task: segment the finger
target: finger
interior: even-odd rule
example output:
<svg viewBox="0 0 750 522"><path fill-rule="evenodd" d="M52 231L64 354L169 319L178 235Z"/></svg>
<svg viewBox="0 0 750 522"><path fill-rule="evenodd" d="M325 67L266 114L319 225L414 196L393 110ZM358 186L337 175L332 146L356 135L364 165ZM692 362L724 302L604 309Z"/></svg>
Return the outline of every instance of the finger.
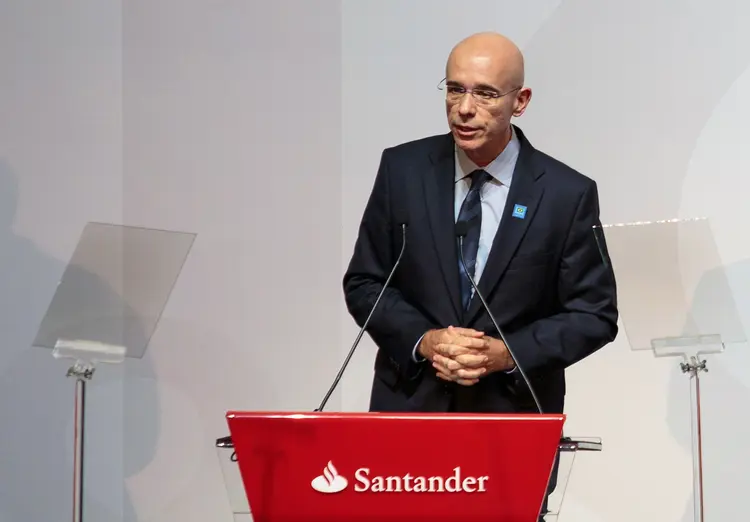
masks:
<svg viewBox="0 0 750 522"><path fill-rule="evenodd" d="M484 332L473 329L460 327L449 326L447 330L452 334L465 336L472 337L484 337Z"/></svg>
<svg viewBox="0 0 750 522"><path fill-rule="evenodd" d="M484 351L480 348L473 348L468 346L464 346L451 342L449 343L438 343L435 347L435 351L439 354L452 359L459 355L466 354L477 354L478 351Z"/></svg>
<svg viewBox="0 0 750 522"><path fill-rule="evenodd" d="M455 381L456 377L454 373L442 367L433 365L436 371L436 376L443 380L451 382Z"/></svg>
<svg viewBox="0 0 750 522"><path fill-rule="evenodd" d="M449 372L457 370L462 368L462 364L455 360L436 354L433 358L433 362L441 367L446 368Z"/></svg>
<svg viewBox="0 0 750 522"><path fill-rule="evenodd" d="M435 347L434 352L435 350L436 355L440 355L451 359L458 355L471 353L471 348L465 347L449 343L438 343Z"/></svg>
<svg viewBox="0 0 750 522"><path fill-rule="evenodd" d="M454 376L453 371L452 371L444 366L436 362L433 362L432 365L438 374L441 374L451 379L452 380Z"/></svg>
<svg viewBox="0 0 750 522"><path fill-rule="evenodd" d="M489 360L487 356L478 354L467 353L469 354L461 354L456 356L453 360L453 362L457 363L461 366L468 368L478 368L484 366Z"/></svg>
<svg viewBox="0 0 750 522"><path fill-rule="evenodd" d="M455 345L473 349L483 350L489 348L489 341L485 338L479 338L460 336L450 340L449 343Z"/></svg>
<svg viewBox="0 0 750 522"><path fill-rule="evenodd" d="M439 372L435 375L442 380L449 382L455 382L453 378Z"/></svg>
<svg viewBox="0 0 750 522"><path fill-rule="evenodd" d="M452 341L445 343L438 343L435 347L435 351L446 357L450 357L452 359L459 355L468 354L479 355L486 351L489 344L487 341L480 341L466 337L462 338L468 341L464 344L472 344L475 346L465 346L462 344L458 344L462 341Z"/></svg>
<svg viewBox="0 0 750 522"><path fill-rule="evenodd" d="M453 373L460 379L464 379L475 380L477 379L486 372L486 368L480 368L476 369L459 369Z"/></svg>
<svg viewBox="0 0 750 522"><path fill-rule="evenodd" d="M452 375L448 375L441 372L437 372L436 375L438 378L447 382L455 382L461 385L466 386L470 386L475 385L478 381L478 379L457 379Z"/></svg>

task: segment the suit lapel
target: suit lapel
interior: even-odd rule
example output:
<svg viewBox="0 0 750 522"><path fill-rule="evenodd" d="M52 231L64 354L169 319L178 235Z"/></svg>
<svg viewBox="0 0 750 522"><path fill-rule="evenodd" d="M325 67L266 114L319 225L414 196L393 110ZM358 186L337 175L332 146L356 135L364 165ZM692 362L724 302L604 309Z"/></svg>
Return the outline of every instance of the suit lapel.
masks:
<svg viewBox="0 0 750 522"><path fill-rule="evenodd" d="M486 264L478 284L480 291L487 301L489 296L506 270L537 211L543 192L542 185L536 181L544 172L534 161L534 150L519 129L515 128L521 145L508 196L499 227L494 238ZM479 298L475 296L470 303L465 319L465 324L469 324L483 307ZM514 216L516 205L520 205L526 207L523 218Z"/></svg>
<svg viewBox="0 0 750 522"><path fill-rule="evenodd" d="M461 320L462 312L455 233L454 202L455 163L454 154L454 143L449 133L441 146L432 156L432 171L423 177L424 191L431 230L444 280L457 322Z"/></svg>

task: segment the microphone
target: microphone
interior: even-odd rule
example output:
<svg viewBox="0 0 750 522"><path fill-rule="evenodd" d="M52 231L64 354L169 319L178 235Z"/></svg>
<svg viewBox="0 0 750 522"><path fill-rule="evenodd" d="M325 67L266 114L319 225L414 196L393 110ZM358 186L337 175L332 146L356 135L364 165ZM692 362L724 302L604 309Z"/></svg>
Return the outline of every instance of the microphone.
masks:
<svg viewBox="0 0 750 522"><path fill-rule="evenodd" d="M316 412L321 412L338 384L344 373L371 319L395 272L400 263L406 247L406 234L407 224L403 221L400 225L402 230L402 244L400 252L396 261L390 273L376 299L369 314L361 328L342 365L331 386L317 409L313 410Z"/></svg>
<svg viewBox="0 0 750 522"><path fill-rule="evenodd" d="M465 222L456 223L456 235L458 239L458 247L461 263L464 271L467 275L477 296L480 299L483 306L490 318L496 330L500 336L508 351L514 361L532 396L539 413L543 414L542 408L535 392L526 374L517 359L498 324L487 303L486 302L472 276L467 269L462 247L464 238L468 232L468 224Z"/></svg>
<svg viewBox="0 0 750 522"><path fill-rule="evenodd" d="M359 332L331 386L318 407L313 412L321 412L341 379L371 319L385 291L388 287L395 272L400 263L405 251L406 241L406 230L408 225L405 221L400 224L402 231L402 244L400 252L397 259L376 300L369 314ZM215 446L223 448L233 448L234 446L231 436L226 436L216 439ZM230 458L231 461L237 462L236 452L233 452Z"/></svg>

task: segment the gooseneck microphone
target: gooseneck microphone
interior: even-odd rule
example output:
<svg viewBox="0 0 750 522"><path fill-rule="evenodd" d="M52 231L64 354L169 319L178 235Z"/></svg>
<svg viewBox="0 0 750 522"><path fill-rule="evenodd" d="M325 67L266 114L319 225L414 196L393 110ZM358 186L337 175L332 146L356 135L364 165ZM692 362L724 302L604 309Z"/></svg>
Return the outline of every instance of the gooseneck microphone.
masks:
<svg viewBox="0 0 750 522"><path fill-rule="evenodd" d="M341 379L371 319L395 272L400 263L406 247L406 233L407 225L405 222L400 224L402 231L402 243L400 252L396 261L390 273L378 295L372 307L368 316L362 326L342 365L331 386L317 409L313 410L316 412L321 412Z"/></svg>
<svg viewBox="0 0 750 522"><path fill-rule="evenodd" d="M378 295L373 305L369 314L359 332L331 386L318 407L313 411L321 412L331 396L343 375L372 317L396 270L400 263L405 251L406 243L406 235L407 223L403 221L400 225L402 232L402 244L400 252L396 261L390 273ZM216 439L215 447L230 448L235 447L230 435ZM233 452L230 459L236 462L236 453Z"/></svg>
<svg viewBox="0 0 750 522"><path fill-rule="evenodd" d="M462 266L476 294L490 318L496 330L500 336L508 351L514 361L532 396L539 413L543 414L542 408L535 392L526 374L517 359L505 337L489 307L481 293L473 277L466 268L466 264L463 253L463 240L468 231L468 225L464 222L460 222L456 224L456 235L458 239L458 248Z"/></svg>

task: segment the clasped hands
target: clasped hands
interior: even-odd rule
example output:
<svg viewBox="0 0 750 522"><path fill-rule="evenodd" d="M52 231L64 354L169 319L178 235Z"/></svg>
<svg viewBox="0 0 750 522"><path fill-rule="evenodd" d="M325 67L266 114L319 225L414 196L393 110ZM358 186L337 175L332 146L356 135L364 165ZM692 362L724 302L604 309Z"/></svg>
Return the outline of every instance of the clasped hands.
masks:
<svg viewBox="0 0 750 522"><path fill-rule="evenodd" d="M430 361L440 379L466 386L476 385L480 378L497 371L507 371L514 368L514 362L504 343L500 340L487 336L483 332L472 329L449 326L448 328L427 331L418 348L419 353L426 359Z"/></svg>

